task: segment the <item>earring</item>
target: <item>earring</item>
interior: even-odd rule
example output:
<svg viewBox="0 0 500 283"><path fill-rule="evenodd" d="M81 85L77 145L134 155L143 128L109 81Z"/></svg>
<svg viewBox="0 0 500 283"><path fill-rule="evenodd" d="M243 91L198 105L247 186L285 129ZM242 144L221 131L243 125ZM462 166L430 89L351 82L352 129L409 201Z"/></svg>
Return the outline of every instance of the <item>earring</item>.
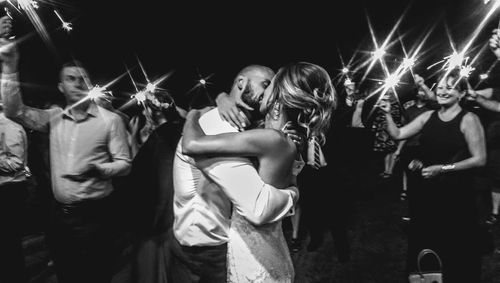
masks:
<svg viewBox="0 0 500 283"><path fill-rule="evenodd" d="M279 103L275 103L273 107L272 114L272 119L274 120L278 120L280 115L280 105Z"/></svg>

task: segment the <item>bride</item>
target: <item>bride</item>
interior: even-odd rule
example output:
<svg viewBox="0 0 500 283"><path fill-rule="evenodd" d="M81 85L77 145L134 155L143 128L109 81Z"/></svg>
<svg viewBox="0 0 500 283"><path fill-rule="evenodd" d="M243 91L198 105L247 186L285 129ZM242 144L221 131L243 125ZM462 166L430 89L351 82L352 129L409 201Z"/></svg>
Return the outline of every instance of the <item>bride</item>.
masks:
<svg viewBox="0 0 500 283"><path fill-rule="evenodd" d="M197 122L200 116L205 110L194 110L189 112L184 128L183 147L185 153L194 156L204 155L219 156L246 156L254 158L263 181L278 188L285 188L294 183L297 175L304 165L300 154L304 151L302 140L316 139L320 142L324 142L325 133L329 125L330 117L335 105L335 92L328 74L322 67L311 63L301 62L286 66L280 69L265 92L260 108L261 113L266 114L265 128L248 130L243 132L214 135L205 135ZM292 282L294 277L293 265L282 230L280 221L260 226L254 226L234 210L229 233L228 254L228 282ZM301 138L293 140L285 133L294 132Z"/></svg>

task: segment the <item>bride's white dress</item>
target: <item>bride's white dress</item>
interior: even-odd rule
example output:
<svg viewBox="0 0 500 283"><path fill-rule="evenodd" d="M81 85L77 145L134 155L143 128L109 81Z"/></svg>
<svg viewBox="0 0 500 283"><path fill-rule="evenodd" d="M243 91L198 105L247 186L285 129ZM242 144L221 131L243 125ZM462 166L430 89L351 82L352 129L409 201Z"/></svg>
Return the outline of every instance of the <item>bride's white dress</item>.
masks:
<svg viewBox="0 0 500 283"><path fill-rule="evenodd" d="M233 282L237 283L246 282L293 282L294 278L294 269L290 254L282 229L282 222L278 221L260 226L254 226L236 212L233 211L229 233L228 252L227 262L228 268L228 282ZM304 166L304 161L296 161L294 165L294 175L297 175Z"/></svg>

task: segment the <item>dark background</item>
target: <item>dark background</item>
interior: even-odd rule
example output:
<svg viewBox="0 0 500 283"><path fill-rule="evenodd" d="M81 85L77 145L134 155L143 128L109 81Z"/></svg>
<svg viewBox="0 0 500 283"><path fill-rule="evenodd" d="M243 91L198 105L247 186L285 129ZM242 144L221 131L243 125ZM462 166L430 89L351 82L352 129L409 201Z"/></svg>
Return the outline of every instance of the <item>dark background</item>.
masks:
<svg viewBox="0 0 500 283"><path fill-rule="evenodd" d="M425 32L435 26L423 49L426 53L419 60L415 71L424 75L432 85L432 75L438 68L426 70L427 66L452 52L446 33L447 26L457 46L461 46L493 5L493 1L487 5L481 0L432 1L428 0L328 1L321 2L305 1L233 1L229 2L207 1L100 1L96 0L76 1L51 0L39 2L40 8L36 11L46 28L53 43L51 48L36 33L21 44L21 78L25 83L24 94L28 103L37 104L62 98L56 88L58 71L62 63L73 57L82 61L89 69L94 82L101 85L125 72L124 63L131 68L135 81L145 83L136 58L140 58L151 80L173 70L172 76L160 85L172 93L178 104L187 107L194 97L204 99L205 91L202 87L188 93L196 84L198 79L211 75L207 89L211 96L228 90L233 78L242 67L249 64L263 64L276 69L292 61L309 61L322 66L336 79L342 67L339 57L339 50L346 63L356 53L355 62L363 61L374 48L369 32L366 16L369 15L380 45L405 9L406 13L398 30L407 49L416 45ZM127 76L111 87L118 105L128 99L134 88ZM13 11L16 37L35 31L33 26L25 15ZM397 41L387 49L386 61L390 70L394 70L403 57L401 46ZM495 59L487 49L479 61L470 80L475 84L478 75L491 65ZM476 40L474 47L486 43L492 29L496 28L500 16L497 11ZM56 8L66 20L73 23L74 30L69 34L60 29L60 23L54 13ZM367 78L382 80L385 76L377 63ZM406 75L400 87L413 83L411 77ZM350 75L355 80L360 80L365 70ZM498 78L493 76L482 85L488 86ZM474 55L478 49L473 49L470 55Z"/></svg>

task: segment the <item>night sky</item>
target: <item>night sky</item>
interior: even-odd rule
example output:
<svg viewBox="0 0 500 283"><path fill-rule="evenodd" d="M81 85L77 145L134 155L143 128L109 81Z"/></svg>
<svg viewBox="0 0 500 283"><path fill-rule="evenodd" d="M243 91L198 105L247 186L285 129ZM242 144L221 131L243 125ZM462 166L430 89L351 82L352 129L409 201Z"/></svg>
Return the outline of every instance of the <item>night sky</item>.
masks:
<svg viewBox="0 0 500 283"><path fill-rule="evenodd" d="M308 61L322 65L334 79L342 68L338 51L346 62L356 53L355 62L363 61L374 48L368 28L367 14L371 21L380 45L402 13L406 13L385 59L389 69L395 69L403 57L401 45L396 40L399 34L407 50L415 45L428 29L435 27L423 49L427 51L419 60L414 70L433 82L432 72L438 69L426 70L427 66L452 52L446 33L447 27L458 48L462 45L493 4L484 5L483 0L428 1L386 0L356 1L301 1L296 4L286 1L149 1L108 1L99 0L72 1L39 1L40 8L36 10L48 31L54 47L48 47L36 33L21 44L21 78L25 85L24 90L26 102L38 105L61 97L56 88L58 71L62 63L76 57L89 69L94 82L102 85L125 71L125 64L131 68L136 82L146 82L137 63L138 57L152 80L170 71L174 74L160 86L169 90L180 105L186 105L193 97L205 95L201 89L187 94L200 77L211 75L207 91L213 96L222 91L227 91L236 73L247 64L263 64L277 70L282 65L295 61ZM127 76L111 87L119 104L133 92L133 86ZM13 11L16 37L35 31L25 15ZM497 27L500 15L497 11L476 40L474 47L486 43L492 29ZM495 58L486 50L479 60L471 81L477 81L477 76L491 65ZM54 13L54 7L68 21L73 23L74 30L69 34L60 29L60 23ZM367 78L384 79L383 73L377 64ZM355 81L361 78L365 69L351 75ZM493 84L496 79L493 75L483 86ZM411 76L404 76L403 82L412 83ZM475 48L471 55L477 54Z"/></svg>

